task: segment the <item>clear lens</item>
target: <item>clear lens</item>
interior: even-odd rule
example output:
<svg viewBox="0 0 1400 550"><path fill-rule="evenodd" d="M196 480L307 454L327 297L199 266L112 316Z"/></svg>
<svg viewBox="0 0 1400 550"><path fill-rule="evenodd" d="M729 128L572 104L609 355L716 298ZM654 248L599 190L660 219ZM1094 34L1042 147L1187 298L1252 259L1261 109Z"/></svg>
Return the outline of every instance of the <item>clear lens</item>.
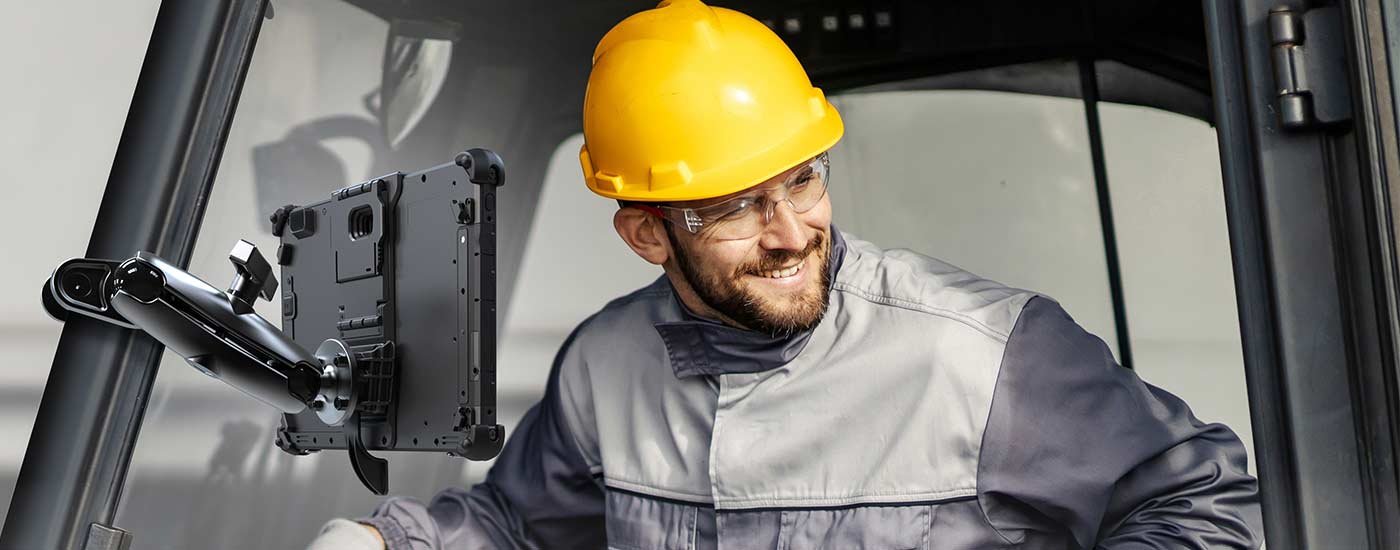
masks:
<svg viewBox="0 0 1400 550"><path fill-rule="evenodd" d="M812 209L820 200L825 193L829 171L827 157L825 152L804 166L791 173L781 186L730 199L722 203L691 210L692 219L699 218L698 232L708 237L721 240L734 240L748 238L758 234L767 223L773 210L779 207L781 202L788 202L795 213L804 213Z"/></svg>

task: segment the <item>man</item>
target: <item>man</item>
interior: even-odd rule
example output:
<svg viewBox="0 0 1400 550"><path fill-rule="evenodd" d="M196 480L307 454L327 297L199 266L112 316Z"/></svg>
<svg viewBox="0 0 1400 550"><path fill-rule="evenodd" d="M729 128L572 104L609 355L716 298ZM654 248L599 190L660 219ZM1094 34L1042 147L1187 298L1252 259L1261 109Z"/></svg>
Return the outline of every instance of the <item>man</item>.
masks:
<svg viewBox="0 0 1400 550"><path fill-rule="evenodd" d="M613 219L618 235L642 258L665 271L655 283L609 304L574 330L555 360L544 398L522 420L484 482L469 489L448 488L426 505L410 499L390 498L361 523L333 520L316 544L376 548L792 548L1255 548L1261 534L1256 481L1246 473L1244 449L1227 427L1199 423L1183 402L1116 365L1103 341L1084 331L1050 298L986 281L941 262L906 251L885 251L832 228L826 153L844 133L841 120L778 37L753 18L691 0L674 0L620 22L598 44L587 90L581 163L590 189L621 204Z"/></svg>

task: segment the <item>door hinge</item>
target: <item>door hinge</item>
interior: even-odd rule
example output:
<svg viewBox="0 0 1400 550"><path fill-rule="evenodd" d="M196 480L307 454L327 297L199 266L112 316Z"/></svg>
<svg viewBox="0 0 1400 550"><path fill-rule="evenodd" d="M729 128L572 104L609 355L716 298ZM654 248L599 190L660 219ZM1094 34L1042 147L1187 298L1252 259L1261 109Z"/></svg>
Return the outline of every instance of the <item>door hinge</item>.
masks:
<svg viewBox="0 0 1400 550"><path fill-rule="evenodd" d="M1344 41L1339 9L1335 5L1299 11L1284 6L1269 10L1268 29L1271 45L1271 55L1278 98L1278 116L1284 129L1303 129L1349 121L1352 115L1349 85L1347 79Z"/></svg>
<svg viewBox="0 0 1400 550"><path fill-rule="evenodd" d="M95 522L90 524L89 533L82 550L129 550L133 538L131 533L122 529Z"/></svg>

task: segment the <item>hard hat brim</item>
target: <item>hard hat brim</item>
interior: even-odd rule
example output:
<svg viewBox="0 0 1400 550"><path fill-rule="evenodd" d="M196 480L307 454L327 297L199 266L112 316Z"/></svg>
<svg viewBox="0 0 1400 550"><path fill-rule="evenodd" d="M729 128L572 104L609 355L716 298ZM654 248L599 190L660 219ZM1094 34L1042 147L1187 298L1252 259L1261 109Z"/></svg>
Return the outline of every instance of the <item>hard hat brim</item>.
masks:
<svg viewBox="0 0 1400 550"><path fill-rule="evenodd" d="M709 199L729 195L758 185L830 149L837 144L844 134L844 124L837 110L823 98L823 115L792 136L769 149L757 151L753 155L707 171L691 174L688 183L668 187L627 185L616 184L605 175L589 174L592 169L586 144L581 148L580 157L590 189L597 194L612 199L641 202L678 202Z"/></svg>

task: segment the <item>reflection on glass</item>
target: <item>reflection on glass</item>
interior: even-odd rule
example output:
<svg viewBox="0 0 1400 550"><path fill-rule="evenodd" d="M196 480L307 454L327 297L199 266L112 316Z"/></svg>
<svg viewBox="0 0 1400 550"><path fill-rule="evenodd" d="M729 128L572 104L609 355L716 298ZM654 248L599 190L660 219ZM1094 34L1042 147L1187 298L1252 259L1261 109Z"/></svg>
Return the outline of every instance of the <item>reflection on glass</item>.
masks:
<svg viewBox="0 0 1400 550"><path fill-rule="evenodd" d="M189 270L220 288L228 273L227 250L241 237L268 251L277 249L266 217L279 206L324 200L331 190L396 170L417 170L452 160L454 153L473 147L493 148L505 159L509 176L498 200L498 315L509 327L502 331L498 365L498 417L509 429L539 397L556 343L552 327L514 320L510 303L523 279L519 266L534 214L548 198L540 195L544 179L578 182L577 144L559 149L578 129L589 55L598 37L635 7L563 4L552 8L552 17L568 23L568 31L540 37L536 5L507 3L488 10L456 3L391 4L329 1L278 4L275 18L264 23ZM302 457L289 456L272 444L279 415L221 383L204 377L170 354L160 370L116 523L134 532L142 548L299 548L331 517L362 517L380 500L359 485L343 453L324 452ZM427 499L443 487L470 485L490 466L436 453L389 453L390 493ZM267 319L280 319L280 296L255 307ZM568 265L597 262L599 255L580 245ZM579 293L573 299L592 310L591 294ZM556 270L540 285L559 289ZM602 216L607 239L615 241L607 215ZM615 204L594 200L601 209L615 208ZM365 11L391 8L394 14Z"/></svg>
<svg viewBox="0 0 1400 550"><path fill-rule="evenodd" d="M189 270L220 289L230 269L227 252L236 239L246 239L265 251L276 250L277 239L271 235L267 215L280 206L323 200L331 190L371 177L384 166L404 162L403 170L421 166L394 159L373 109L380 84L387 23L345 2L279 4L275 19L265 22ZM343 453L325 452L303 457L289 456L272 444L280 417L274 410L186 366L180 357L166 353L137 444L116 524L135 533L138 548L295 548L305 544L328 517L364 515L379 500L359 486ZM391 461L391 487L400 494L427 494L437 486L462 482L468 463L441 455L406 454ZM280 320L280 296L254 307L265 319Z"/></svg>
<svg viewBox="0 0 1400 550"><path fill-rule="evenodd" d="M393 36L390 41L386 70L379 94L379 103L386 135L391 146L397 147L418 124L436 99L444 84L451 64L452 42L448 40Z"/></svg>
<svg viewBox="0 0 1400 550"><path fill-rule="evenodd" d="M2 249L11 260L0 273L0 345L6 361L0 368L0 524L4 523L63 325L45 314L39 298L39 287L62 261L84 256L157 12L158 2L146 1L84 3L50 2L6 3L6 20L22 22L0 36L6 73L20 75L0 87L0 163L46 171L58 168L64 176L40 181L26 180L4 185L9 208L0 219L0 233L7 237ZM82 17L70 16L80 9Z"/></svg>

